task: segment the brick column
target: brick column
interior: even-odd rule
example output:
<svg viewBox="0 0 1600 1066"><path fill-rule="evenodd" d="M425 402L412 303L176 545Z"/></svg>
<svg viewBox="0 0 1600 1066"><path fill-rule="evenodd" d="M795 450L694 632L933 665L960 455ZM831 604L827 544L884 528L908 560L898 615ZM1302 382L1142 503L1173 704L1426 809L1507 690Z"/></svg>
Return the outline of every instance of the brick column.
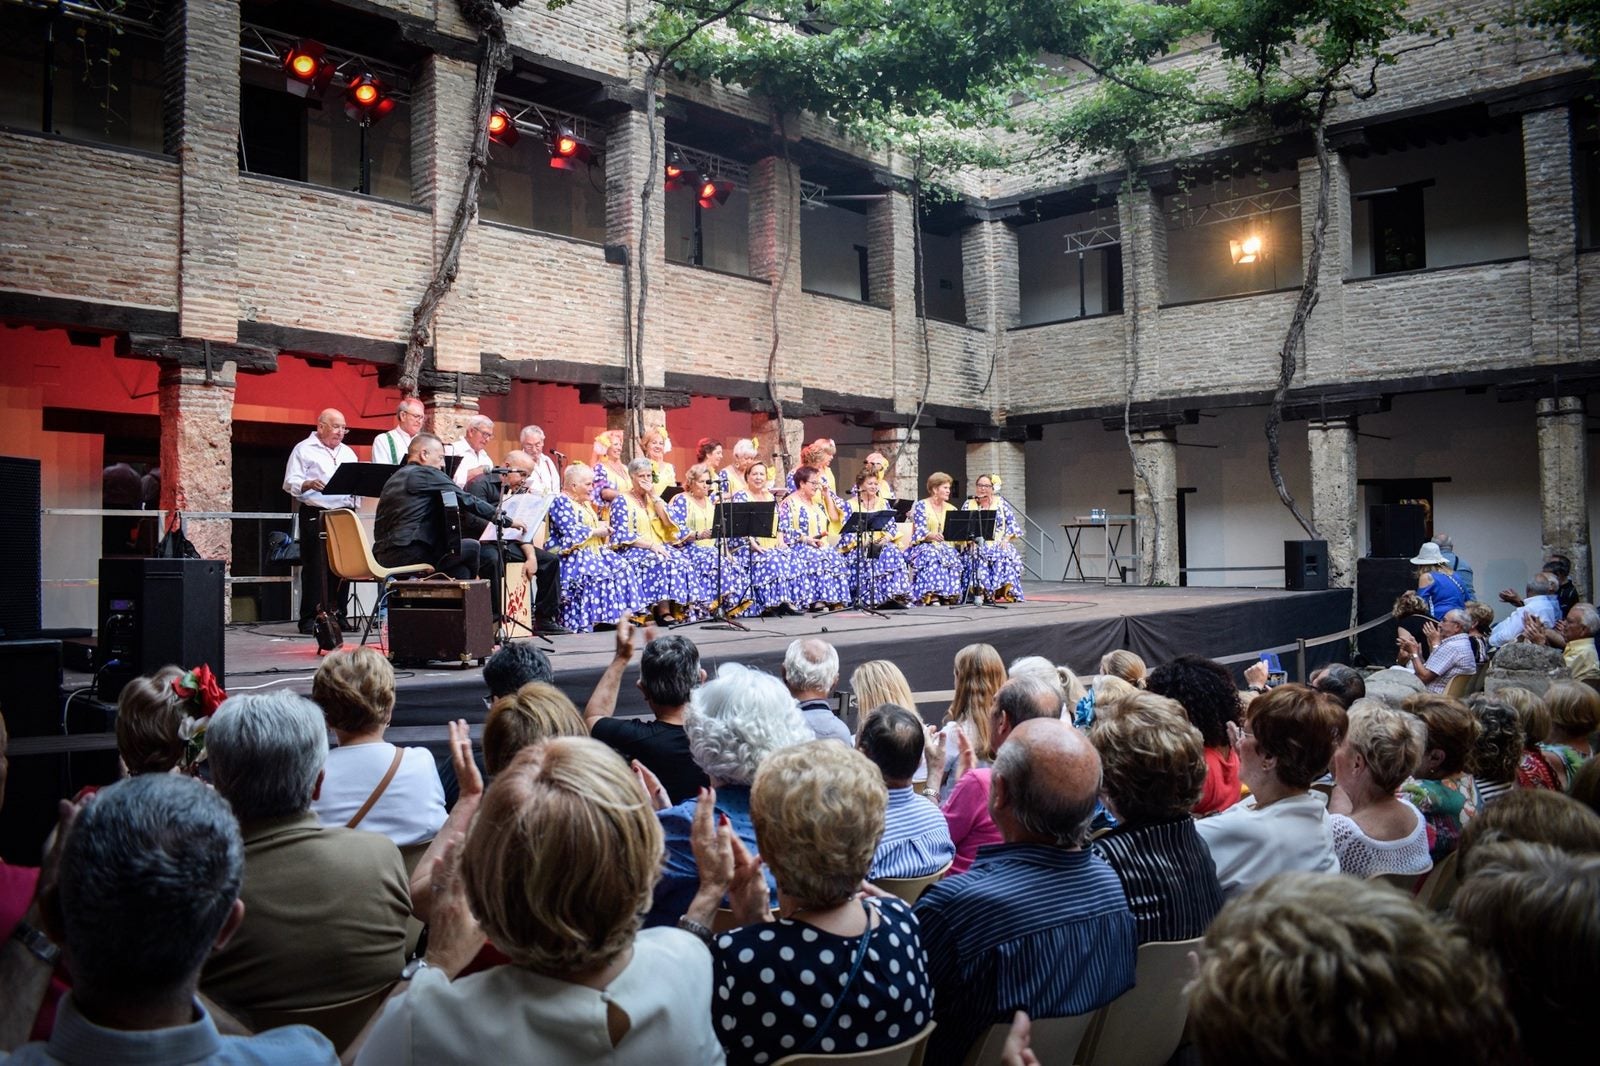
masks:
<svg viewBox="0 0 1600 1066"><path fill-rule="evenodd" d="M641 194L649 164L650 124L642 110L621 112L609 121L606 134L604 178L606 187L606 243L626 248L635 301L639 300ZM666 157L664 122L661 118L655 119L658 151L657 167L651 179L647 244L643 267L649 287L646 309L643 385L658 386L664 383L664 339L661 333L661 312L665 299L665 206L661 169ZM629 309L628 330L634 329L636 306ZM623 428L620 422L614 428Z"/></svg>
<svg viewBox="0 0 1600 1066"><path fill-rule="evenodd" d="M1330 151L1330 191L1328 221L1319 273L1318 302L1306 324L1303 375L1314 380L1344 380L1349 370L1344 348L1344 277L1350 272L1351 238L1351 194L1348 170L1341 156ZM1317 196L1320 180L1317 162L1314 156L1299 161L1301 204L1301 244L1302 268L1309 268L1315 223Z"/></svg>
<svg viewBox="0 0 1600 1066"><path fill-rule="evenodd" d="M165 40L174 59L167 76L165 140L178 159L179 238L178 335L228 342L236 340L239 315L237 277L238 138L240 21L238 4L184 0L171 8Z"/></svg>
<svg viewBox="0 0 1600 1066"><path fill-rule="evenodd" d="M1531 340L1532 356L1535 362L1563 362L1581 359L1576 258L1574 184L1569 110L1562 107L1522 115L1530 282Z"/></svg>
<svg viewBox="0 0 1600 1066"><path fill-rule="evenodd" d="M207 383L204 369L163 364L159 379L158 400L160 420L161 508L199 511L229 511L233 509L233 478L231 452L236 363L224 362ZM204 558L231 560L231 521L195 519L188 524L188 536Z"/></svg>
<svg viewBox="0 0 1600 1066"><path fill-rule="evenodd" d="M964 488L967 494L972 494L978 477L985 474L998 475L1002 481L998 491L1018 514L1019 523L1026 510L1025 473L1025 444L1013 441L968 442L966 446L966 473Z"/></svg>
<svg viewBox="0 0 1600 1066"><path fill-rule="evenodd" d="M915 299L916 286L915 219L910 196L890 189L870 209L868 215L868 303L891 310L891 364L895 410L905 412L915 410L922 391L923 361L921 351L921 337Z"/></svg>
<svg viewBox="0 0 1600 1066"><path fill-rule="evenodd" d="M899 499L919 499L923 488L919 476L919 456L920 434L911 432L907 427L887 427L872 429L872 449L883 454L890 464L886 477L891 483L884 488L893 497Z"/></svg>
<svg viewBox="0 0 1600 1066"><path fill-rule="evenodd" d="M1357 420L1354 416L1308 421L1307 432L1310 460L1312 522L1327 541L1329 587L1354 588L1356 581L1357 539Z"/></svg>
<svg viewBox="0 0 1600 1066"><path fill-rule="evenodd" d="M1585 427L1585 405L1582 397L1563 396L1538 400L1536 406L1542 512L1542 539L1544 552L1567 555L1572 561L1572 580L1585 595L1594 596L1593 573L1590 552L1587 489L1588 460Z"/></svg>
<svg viewBox="0 0 1600 1066"><path fill-rule="evenodd" d="M1134 430L1132 434L1135 467L1134 488L1134 513L1137 519L1137 547L1140 583L1177 585L1179 577L1176 479L1177 453L1176 426Z"/></svg>
<svg viewBox="0 0 1600 1066"><path fill-rule="evenodd" d="M432 210L433 252L428 269L429 275L441 255L462 193L474 131L473 95L475 90L475 65L435 54L426 58L412 97L413 199ZM463 269L440 305L433 330L434 367L439 371L474 373L480 370L481 342L478 326L477 291L479 278L469 269ZM461 259L463 265L474 262L471 250L477 226L469 224Z"/></svg>
<svg viewBox="0 0 1600 1066"><path fill-rule="evenodd" d="M800 463L800 451L804 441L804 426L801 420L793 418L784 418L781 427L775 415L755 411L751 416L751 433L758 443L758 460L778 469L778 488L782 488L782 478ZM787 466L784 458L787 454Z"/></svg>
<svg viewBox="0 0 1600 1066"><path fill-rule="evenodd" d="M1138 398L1154 394L1161 379L1158 336L1159 317L1155 313L1167 296L1167 228L1159 197L1147 188L1119 194L1118 211L1124 266L1123 286L1124 312L1122 319L1125 341L1125 358L1138 358Z"/></svg>
<svg viewBox="0 0 1600 1066"><path fill-rule="evenodd" d="M986 330L991 353L996 359L996 373L986 392L975 398L997 413L1006 406L1009 379L1005 362L1007 330L1020 323L1020 296L1017 234L1014 229L1000 221L979 221L962 230L963 289L968 324Z"/></svg>
<svg viewBox="0 0 1600 1066"><path fill-rule="evenodd" d="M480 414L476 396L460 396L453 392L432 391L424 393L423 400L427 416L427 431L437 436L447 445L463 438L466 424L472 418Z"/></svg>

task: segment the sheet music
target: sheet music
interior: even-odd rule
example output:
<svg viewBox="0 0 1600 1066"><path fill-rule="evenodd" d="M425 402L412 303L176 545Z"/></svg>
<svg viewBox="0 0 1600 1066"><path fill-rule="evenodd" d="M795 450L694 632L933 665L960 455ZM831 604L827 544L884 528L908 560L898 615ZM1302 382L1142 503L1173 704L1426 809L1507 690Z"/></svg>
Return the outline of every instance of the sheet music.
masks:
<svg viewBox="0 0 1600 1066"><path fill-rule="evenodd" d="M523 543L529 543L545 518L557 494L537 494L530 491L506 497L501 504L502 510L508 519L522 523L525 528L522 532L508 530L507 540ZM497 540L498 528L492 521L484 531L480 539L485 542Z"/></svg>

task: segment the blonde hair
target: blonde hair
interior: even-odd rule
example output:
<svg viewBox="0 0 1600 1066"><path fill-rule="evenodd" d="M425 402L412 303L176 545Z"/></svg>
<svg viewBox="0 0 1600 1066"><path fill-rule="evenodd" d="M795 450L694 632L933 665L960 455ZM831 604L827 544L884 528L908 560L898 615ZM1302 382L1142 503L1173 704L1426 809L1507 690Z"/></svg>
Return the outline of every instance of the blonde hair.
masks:
<svg viewBox="0 0 1600 1066"><path fill-rule="evenodd" d="M1094 687L1094 702L1097 712L1104 708L1108 708L1117 703L1139 695L1142 690L1115 674L1105 674L1098 679Z"/></svg>
<svg viewBox="0 0 1600 1066"><path fill-rule="evenodd" d="M1363 699L1355 702L1348 711L1347 743L1366 763L1373 784L1380 793L1392 793L1421 764L1427 733L1417 716L1389 707L1376 700Z"/></svg>
<svg viewBox="0 0 1600 1066"><path fill-rule="evenodd" d="M831 454L831 448L832 442L826 438L818 438L801 448L800 458L803 464L811 466L820 470L828 464L822 460Z"/></svg>
<svg viewBox="0 0 1600 1066"><path fill-rule="evenodd" d="M935 472L926 479L926 491L930 497L940 485L947 485L953 483L953 478L948 474L941 472Z"/></svg>
<svg viewBox="0 0 1600 1066"><path fill-rule="evenodd" d="M1144 660L1137 654L1125 649L1119 649L1106 653L1102 658L1100 664L1100 674L1105 675L1113 675L1139 688L1143 688L1148 670Z"/></svg>
<svg viewBox="0 0 1600 1066"><path fill-rule="evenodd" d="M868 661L855 669L850 678L850 686L855 696L860 716L863 720L873 711L886 704L894 704L916 712L916 704L907 681L900 669L892 662L882 659Z"/></svg>
<svg viewBox="0 0 1600 1066"><path fill-rule="evenodd" d="M1557 741L1584 738L1600 729L1600 694L1583 682L1560 680L1551 683L1544 695L1544 702L1550 715L1553 738Z"/></svg>
<svg viewBox="0 0 1600 1066"><path fill-rule="evenodd" d="M1176 700L1148 693L1141 693L1118 702L1110 713L1096 717L1088 737L1101 756L1102 786L1120 820L1131 825L1153 824L1186 816L1201 798L1206 777L1205 740Z"/></svg>
<svg viewBox="0 0 1600 1066"><path fill-rule="evenodd" d="M1522 744L1525 749L1532 749L1549 737L1551 726L1551 715L1543 698L1531 690L1521 686L1506 686L1495 689L1493 695L1510 706L1515 710L1522 737Z"/></svg>
<svg viewBox="0 0 1600 1066"><path fill-rule="evenodd" d="M994 698L1008 678L1004 663L996 649L987 643L974 643L961 648L954 659L954 696L945 716L944 723L959 722L972 724L975 753L980 760L993 761L992 739L990 733L991 711Z"/></svg>
<svg viewBox="0 0 1600 1066"><path fill-rule="evenodd" d="M663 858L663 834L658 820L624 761L606 745L586 737L562 737L522 750L488 788L464 846L461 865L469 905L490 941L514 963L545 975L564 977L606 965L629 947L649 906Z"/></svg>
<svg viewBox="0 0 1600 1066"><path fill-rule="evenodd" d="M492 704L485 721L482 738L485 766L492 776L510 765L520 751L543 740L558 737L583 737L589 734L576 707L564 693L546 682L528 682L513 693L501 697Z"/></svg>
<svg viewBox="0 0 1600 1066"><path fill-rule="evenodd" d="M179 763L187 743L179 734L186 714L183 698L174 691L172 683L185 675L180 667L168 665L149 675L136 677L126 683L118 698L115 730L119 754L131 775L168 772Z"/></svg>
<svg viewBox="0 0 1600 1066"><path fill-rule="evenodd" d="M855 749L827 740L815 740L778 751L763 762L752 787L750 811L761 855L782 890L808 908L838 904L853 895L869 871L884 825L887 797L881 773L871 761Z"/></svg>
<svg viewBox="0 0 1600 1066"><path fill-rule="evenodd" d="M391 719L396 700L394 671L388 660L375 649L363 646L347 651L337 651L326 656L319 665L313 678L311 697L321 708L328 726L337 731L352 734L366 733L387 725Z"/></svg>
<svg viewBox="0 0 1600 1066"><path fill-rule="evenodd" d="M1199 969L1189 986L1191 1032L1205 1062L1315 1066L1360 1062L1396 1066L1425 1061L1479 1063L1515 1061L1515 1035L1496 968L1454 925L1436 922L1408 897L1385 886L1343 876L1297 872L1282 874L1252 888L1226 905L1205 933Z"/></svg>
<svg viewBox="0 0 1600 1066"><path fill-rule="evenodd" d="M651 426L643 435L640 440L640 448L641 454L647 454L650 446L659 440L665 447L670 447L670 438L664 426Z"/></svg>

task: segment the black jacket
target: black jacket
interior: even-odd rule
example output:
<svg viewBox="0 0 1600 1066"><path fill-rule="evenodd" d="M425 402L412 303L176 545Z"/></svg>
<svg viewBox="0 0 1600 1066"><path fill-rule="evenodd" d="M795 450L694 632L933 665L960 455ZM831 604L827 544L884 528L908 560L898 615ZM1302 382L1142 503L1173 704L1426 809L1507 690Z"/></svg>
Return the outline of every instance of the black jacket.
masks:
<svg viewBox="0 0 1600 1066"><path fill-rule="evenodd" d="M496 508L477 497L465 494L443 470L429 466L409 464L398 469L387 481L379 498L375 524L374 558L386 567L417 563L436 564L448 553L442 492L454 493L462 510L487 520L494 518Z"/></svg>

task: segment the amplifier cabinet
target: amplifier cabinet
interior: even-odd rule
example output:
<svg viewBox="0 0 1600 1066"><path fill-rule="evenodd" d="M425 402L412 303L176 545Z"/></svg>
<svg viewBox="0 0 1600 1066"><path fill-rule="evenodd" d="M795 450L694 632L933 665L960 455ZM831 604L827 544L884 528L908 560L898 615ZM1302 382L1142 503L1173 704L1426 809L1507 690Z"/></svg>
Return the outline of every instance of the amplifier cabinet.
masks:
<svg viewBox="0 0 1600 1066"><path fill-rule="evenodd" d="M390 658L395 663L422 662L433 660L467 663L474 660L480 664L492 653L494 642L494 622L488 580L418 580L395 582L387 602Z"/></svg>

